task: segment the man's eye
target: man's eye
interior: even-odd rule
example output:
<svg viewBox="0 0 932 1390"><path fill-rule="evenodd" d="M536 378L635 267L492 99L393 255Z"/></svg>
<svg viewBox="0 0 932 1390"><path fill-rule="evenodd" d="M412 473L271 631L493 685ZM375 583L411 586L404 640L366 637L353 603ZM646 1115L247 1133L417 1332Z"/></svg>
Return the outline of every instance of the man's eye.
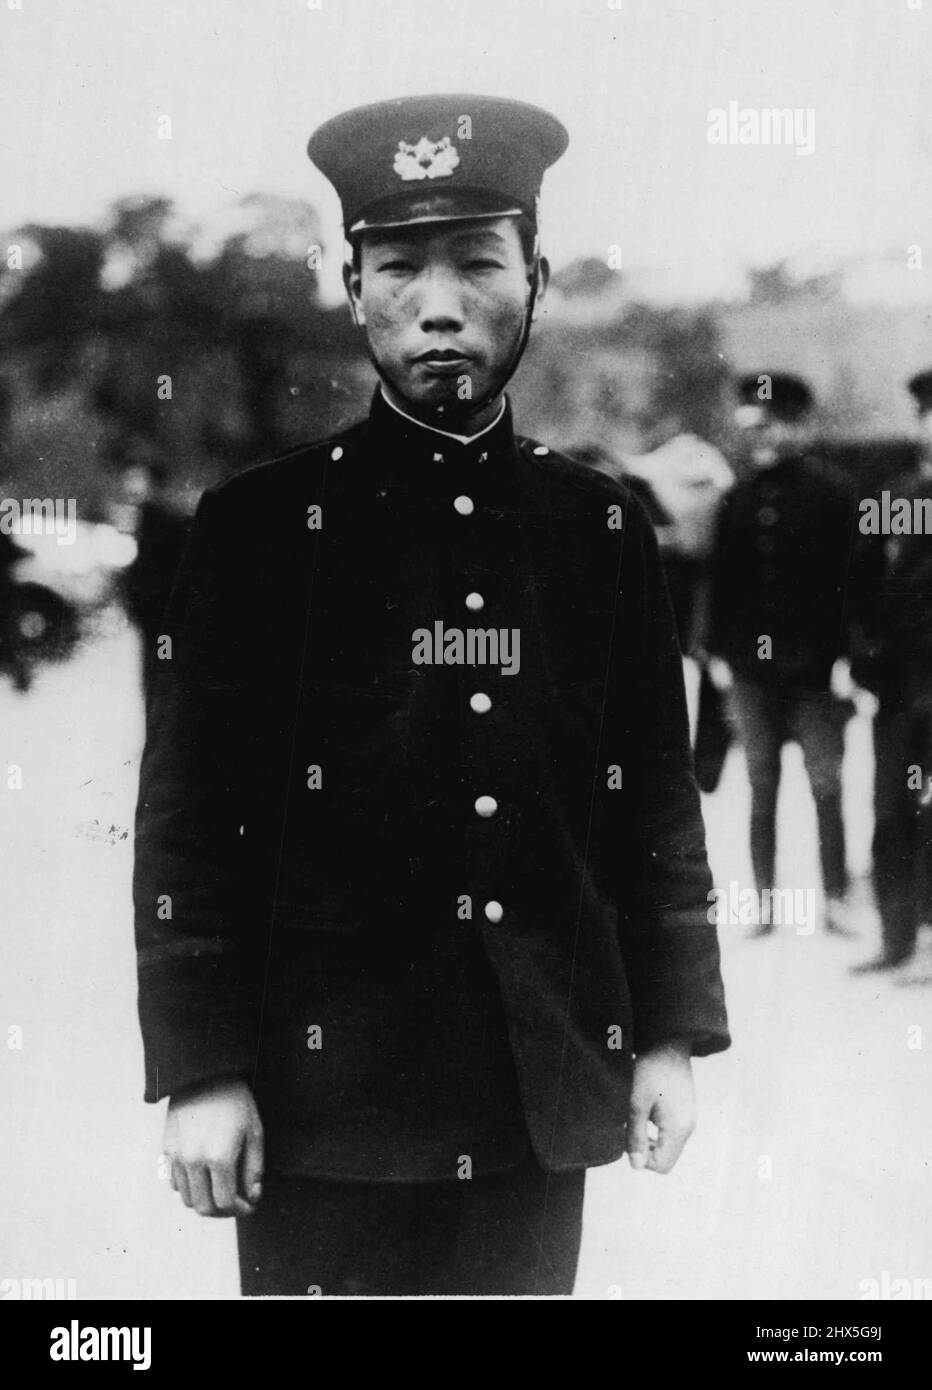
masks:
<svg viewBox="0 0 932 1390"><path fill-rule="evenodd" d="M489 258L476 258L468 262L467 268L471 270L478 269L504 269L502 263L495 259Z"/></svg>
<svg viewBox="0 0 932 1390"><path fill-rule="evenodd" d="M401 259L396 259L380 264L378 268L379 271L408 272L413 271L414 267L412 263Z"/></svg>

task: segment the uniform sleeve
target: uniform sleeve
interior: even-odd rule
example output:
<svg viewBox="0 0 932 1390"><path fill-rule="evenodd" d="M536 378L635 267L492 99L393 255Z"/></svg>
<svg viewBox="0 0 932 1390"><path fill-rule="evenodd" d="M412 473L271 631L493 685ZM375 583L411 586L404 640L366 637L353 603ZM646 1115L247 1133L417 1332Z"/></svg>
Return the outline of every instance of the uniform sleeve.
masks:
<svg viewBox="0 0 932 1390"><path fill-rule="evenodd" d="M727 649L729 629L732 617L733 582L731 572L731 558L733 538L733 494L729 493L722 499L715 526L710 564L708 621L705 643L710 654L722 657Z"/></svg>
<svg viewBox="0 0 932 1390"><path fill-rule="evenodd" d="M710 920L712 879L708 864L699 793L694 778L682 664L672 609L654 536L639 507L629 505L622 566L623 641L618 645L614 681L628 683L629 693L623 704L629 724L629 744L636 752L629 823L635 852L620 855L632 884L620 916L622 951L633 1004L636 1051L676 1038L689 1040L694 1056L723 1050L730 1045L716 931Z"/></svg>
<svg viewBox="0 0 932 1390"><path fill-rule="evenodd" d="M161 627L160 646L151 659L147 692L147 727L136 814L134 896L138 973L138 1006L145 1053L146 1100L152 1102L194 1083L253 1069L255 1040L242 926L238 918L237 853L243 819L237 772L238 720L241 716L240 657L232 567L222 556L231 549L216 497L204 494Z"/></svg>
<svg viewBox="0 0 932 1390"><path fill-rule="evenodd" d="M864 586L873 587L878 574L862 549L859 528L858 490L853 482L837 470L833 470L830 504L830 523L837 540L837 566L841 577L839 643L839 655L855 660L860 653L862 633L859 616L863 608Z"/></svg>

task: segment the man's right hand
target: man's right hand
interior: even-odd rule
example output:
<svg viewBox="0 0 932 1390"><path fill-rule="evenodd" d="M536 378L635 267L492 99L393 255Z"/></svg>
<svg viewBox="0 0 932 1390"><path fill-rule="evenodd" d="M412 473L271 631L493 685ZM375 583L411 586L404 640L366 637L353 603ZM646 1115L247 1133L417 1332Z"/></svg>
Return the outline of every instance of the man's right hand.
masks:
<svg viewBox="0 0 932 1390"><path fill-rule="evenodd" d="M186 1204L203 1216L245 1216L252 1213L261 1195L264 1160L264 1131L251 1090L243 1080L227 1077L192 1087L170 1098L164 1137L164 1150L172 1164L172 1185Z"/></svg>

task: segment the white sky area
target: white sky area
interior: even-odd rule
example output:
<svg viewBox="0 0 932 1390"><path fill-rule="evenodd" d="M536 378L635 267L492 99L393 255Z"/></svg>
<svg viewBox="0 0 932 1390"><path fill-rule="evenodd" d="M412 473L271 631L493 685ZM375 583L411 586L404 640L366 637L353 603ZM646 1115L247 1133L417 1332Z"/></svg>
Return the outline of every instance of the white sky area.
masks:
<svg viewBox="0 0 932 1390"><path fill-rule="evenodd" d="M919 243L932 282L932 0L520 0L319 0L319 10L302 0L39 0L0 0L0 224L99 222L107 202L134 193L166 193L186 215L211 222L240 195L260 191L307 199L320 208L330 245L341 249L337 198L304 154L308 135L319 122L352 105L409 93L456 91L496 94L537 102L558 114L570 131L570 150L546 178L543 205L544 246L555 265L619 245L624 267L663 270L683 291L703 294L732 289L746 267L793 256L822 265L899 254ZM808 156L786 146L711 145L707 138L710 109L743 106L813 109L816 149ZM172 118L172 140L157 139L158 116ZM337 257L331 257L329 290L336 284Z"/></svg>

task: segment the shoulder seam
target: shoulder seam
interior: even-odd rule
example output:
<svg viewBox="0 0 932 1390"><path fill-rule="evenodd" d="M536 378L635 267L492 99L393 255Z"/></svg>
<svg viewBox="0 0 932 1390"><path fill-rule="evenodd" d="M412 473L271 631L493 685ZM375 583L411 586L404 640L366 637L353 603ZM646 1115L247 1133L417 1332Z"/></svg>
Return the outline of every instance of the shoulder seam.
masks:
<svg viewBox="0 0 932 1390"><path fill-rule="evenodd" d="M529 437L521 436L516 438L517 445L522 449L527 445L531 452L531 462L545 472L548 459L556 459L571 465L574 471L562 475L564 481L576 490L590 496L597 495L604 488L603 496L607 493L615 493L618 498L629 505L635 497L633 490L626 485L624 479L615 479L574 460L571 456L549 446L544 446ZM547 447L547 455L536 456L533 451L539 447ZM592 486L586 486L587 481L591 482Z"/></svg>
<svg viewBox="0 0 932 1390"><path fill-rule="evenodd" d="M356 441L349 437L357 426L351 426L344 432L321 439L309 441L296 446L286 452L256 461L222 479L204 491L215 495L230 485L281 464L286 464L304 455L315 454L338 447L349 449L355 447Z"/></svg>

